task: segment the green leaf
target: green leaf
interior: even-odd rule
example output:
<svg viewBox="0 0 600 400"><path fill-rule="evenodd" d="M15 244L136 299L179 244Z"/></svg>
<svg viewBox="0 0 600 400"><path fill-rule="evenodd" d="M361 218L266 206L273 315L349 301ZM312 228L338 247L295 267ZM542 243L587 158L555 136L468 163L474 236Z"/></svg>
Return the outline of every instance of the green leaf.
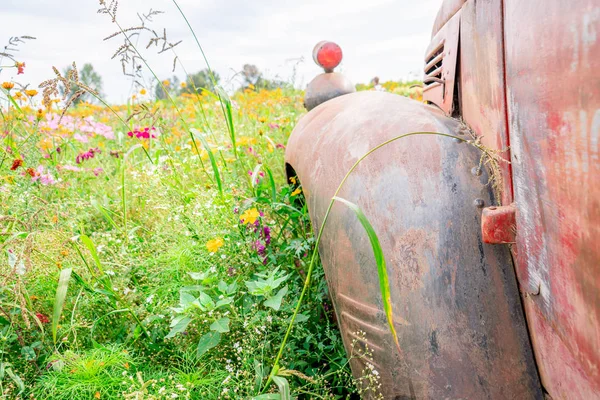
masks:
<svg viewBox="0 0 600 400"><path fill-rule="evenodd" d="M222 333L229 332L229 329L230 319L226 317L225 317L213 322L210 326L210 330Z"/></svg>
<svg viewBox="0 0 600 400"><path fill-rule="evenodd" d="M299 323L304 322L310 319L309 318L309 317L303 314L300 314L300 313L296 315L295 323Z"/></svg>
<svg viewBox="0 0 600 400"><path fill-rule="evenodd" d="M179 316L175 318L174 318L171 324L171 330L167 336L165 336L165 340L173 337L179 333L183 332L191 321L191 318L186 316Z"/></svg>
<svg viewBox="0 0 600 400"><path fill-rule="evenodd" d="M16 394L21 394L25 389L24 383L23 382L21 378L13 372L11 368L6 368L5 370L6 372L13 381L18 386L19 390L20 391Z"/></svg>
<svg viewBox="0 0 600 400"><path fill-rule="evenodd" d="M383 305L389 327L397 347L400 349L399 343L393 320L393 314L389 281L385 260L377 234L365 215L357 205L340 197L334 197L333 199L344 204L354 212L365 230L369 238L377 266L378 274Z"/></svg>
<svg viewBox="0 0 600 400"><path fill-rule="evenodd" d="M99 258L97 252L96 248L92 240L86 235L81 235L80 237L83 244L87 247L90 252L98 270L101 274L101 275L105 275Z"/></svg>
<svg viewBox="0 0 600 400"><path fill-rule="evenodd" d="M278 376L273 376L273 381L277 386L279 390L281 396L281 400L290 400L291 398L290 394L290 390L288 381L284 377Z"/></svg>
<svg viewBox="0 0 600 400"><path fill-rule="evenodd" d="M210 160L213 171L214 177L221 196L223 196L223 187L221 178L216 160L208 143L201 132L193 128L191 128L192 133L199 138L203 146L207 152Z"/></svg>
<svg viewBox="0 0 600 400"><path fill-rule="evenodd" d="M277 199L277 193L274 179L271 171L265 164L264 168L269 178L269 183L271 191L271 198L273 203L275 203Z"/></svg>
<svg viewBox="0 0 600 400"><path fill-rule="evenodd" d="M207 274L203 272L188 272L188 275L194 280L204 280L207 276Z"/></svg>
<svg viewBox="0 0 600 400"><path fill-rule="evenodd" d="M52 320L52 327L51 325L54 345L57 341L57 330L60 318L64 305L66 297L72 270L70 267L66 269L61 270L58 283L55 297L53 313Z"/></svg>
<svg viewBox="0 0 600 400"><path fill-rule="evenodd" d="M181 293L180 291L180 304L184 306L187 306L197 299L191 294L187 292L182 291Z"/></svg>
<svg viewBox="0 0 600 400"><path fill-rule="evenodd" d="M221 337L221 332L211 331L201 337L198 343L197 352L197 356L200 357L209 350L213 348L219 344Z"/></svg>
<svg viewBox="0 0 600 400"><path fill-rule="evenodd" d="M268 299L264 301L263 305L267 307L273 308L275 311L279 311L284 296L288 291L288 286L286 286L279 290L277 294Z"/></svg>

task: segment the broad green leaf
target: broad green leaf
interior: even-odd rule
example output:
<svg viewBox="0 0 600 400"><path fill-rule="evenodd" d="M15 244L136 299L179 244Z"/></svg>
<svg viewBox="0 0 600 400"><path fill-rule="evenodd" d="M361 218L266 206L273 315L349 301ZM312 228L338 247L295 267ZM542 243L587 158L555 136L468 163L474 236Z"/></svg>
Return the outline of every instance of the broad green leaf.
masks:
<svg viewBox="0 0 600 400"><path fill-rule="evenodd" d="M291 398L289 384L286 378L279 376L273 376L273 381L277 386L278 387L281 398L281 400L290 400Z"/></svg>
<svg viewBox="0 0 600 400"><path fill-rule="evenodd" d="M383 305L389 327L397 347L400 351L400 347L396 331L394 325L389 280L385 260L377 234L365 215L357 205L340 197L334 197L334 200L338 201L344 204L354 212L365 230L369 238L377 266L378 274Z"/></svg>
<svg viewBox="0 0 600 400"><path fill-rule="evenodd" d="M210 330L222 333L229 332L229 328L230 320L228 317L224 317L214 322L210 325Z"/></svg>
<svg viewBox="0 0 600 400"><path fill-rule="evenodd" d="M276 295L264 301L264 306L272 308L277 312L280 308L283 298L288 291L288 286L286 286L281 289L280 289Z"/></svg>
<svg viewBox="0 0 600 400"><path fill-rule="evenodd" d="M202 280L206 278L206 273L202 272L188 272L188 275L194 280Z"/></svg>
<svg viewBox="0 0 600 400"><path fill-rule="evenodd" d="M213 348L219 344L221 337L221 332L211 331L201 337L198 343L197 352L197 356L200 357L209 350Z"/></svg>
<svg viewBox="0 0 600 400"><path fill-rule="evenodd" d="M309 317L303 314L300 313L296 315L295 323L299 323L304 322L310 319L309 318Z"/></svg>
<svg viewBox="0 0 600 400"><path fill-rule="evenodd" d="M211 297L207 294L203 292L200 292L199 300L200 300L201 305L209 309L214 309L215 305L215 304Z"/></svg>
<svg viewBox="0 0 600 400"><path fill-rule="evenodd" d="M173 337L179 333L183 332L191 321L191 318L186 316L179 316L175 318L174 318L171 324L171 330L167 336L165 336L165 340Z"/></svg>
<svg viewBox="0 0 600 400"><path fill-rule="evenodd" d="M191 294L187 292L183 291L184 292L180 292L180 304L184 306L187 306L197 299Z"/></svg>
<svg viewBox="0 0 600 400"><path fill-rule="evenodd" d="M222 299L217 301L215 307L216 308L218 308L232 303L233 301L234 300L230 297L226 297Z"/></svg>
<svg viewBox="0 0 600 400"><path fill-rule="evenodd" d="M53 313L52 320L52 327L51 325L54 345L57 341L57 331L60 318L64 305L65 301L72 270L70 267L65 269L61 270L58 283L55 297Z"/></svg>

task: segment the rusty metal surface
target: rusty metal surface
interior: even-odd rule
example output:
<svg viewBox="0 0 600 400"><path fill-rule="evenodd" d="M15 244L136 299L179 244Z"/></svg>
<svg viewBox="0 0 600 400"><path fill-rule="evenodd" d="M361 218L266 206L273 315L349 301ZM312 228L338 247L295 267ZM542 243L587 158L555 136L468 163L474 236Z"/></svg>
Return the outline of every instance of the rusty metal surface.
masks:
<svg viewBox="0 0 600 400"><path fill-rule="evenodd" d="M367 343L373 353L372 360L356 358L351 363L354 375L361 375L368 361L380 373L385 399L541 399L539 382L531 353L509 251L505 246L485 245L481 239L481 209L473 205L475 198L491 204L486 174L477 177L470 170L479 163L479 154L472 148L448 138L419 136L400 140L378 151L354 171L339 196L358 204L370 220L379 236L388 264L396 326L403 355L397 354L383 314L376 267L368 238L355 216L341 204L334 206L319 249L346 347L350 355ZM380 92L359 92L334 99L316 108L301 119L290 138L285 158L301 179L314 228L319 227L330 199L343 176L355 161L372 147L399 134L422 130L455 133L459 130L456 121L446 118L438 109L402 97Z"/></svg>
<svg viewBox="0 0 600 400"><path fill-rule="evenodd" d="M506 160L510 160L505 90L502 4L501 0L474 1L470 0L463 7L461 11L460 32L460 78L459 82L460 100L459 108L461 117L474 131L480 137L483 144L489 148L499 151L501 156ZM501 204L509 205L513 200L510 163L504 162L499 164L502 174L502 193Z"/></svg>
<svg viewBox="0 0 600 400"><path fill-rule="evenodd" d="M460 12L457 12L433 38L426 52L425 57L423 96L423 100L436 105L449 115L452 114L454 106L454 93L458 51L460 20Z"/></svg>
<svg viewBox="0 0 600 400"><path fill-rule="evenodd" d="M305 92L304 103L305 108L310 111L311 110L320 104L333 98L350 93L355 92L355 87L350 80L340 73L331 72L333 73L323 73L314 78L308 85Z"/></svg>
<svg viewBox="0 0 600 400"><path fill-rule="evenodd" d="M529 1L505 0L504 5L508 112L515 202L517 206L517 275L526 297L524 303L536 358L543 384L553 399L600 399L600 247L597 242L600 235L600 73L600 5L597 0L564 1L560 0Z"/></svg>
<svg viewBox="0 0 600 400"><path fill-rule="evenodd" d="M514 204L506 206L493 206L484 208L482 212L482 221L481 225L482 235L482 242L490 244L511 244L515 243L516 237L516 208Z"/></svg>
<svg viewBox="0 0 600 400"><path fill-rule="evenodd" d="M436 17L433 27L432 34L433 38L439 31L460 9L467 0L444 0Z"/></svg>

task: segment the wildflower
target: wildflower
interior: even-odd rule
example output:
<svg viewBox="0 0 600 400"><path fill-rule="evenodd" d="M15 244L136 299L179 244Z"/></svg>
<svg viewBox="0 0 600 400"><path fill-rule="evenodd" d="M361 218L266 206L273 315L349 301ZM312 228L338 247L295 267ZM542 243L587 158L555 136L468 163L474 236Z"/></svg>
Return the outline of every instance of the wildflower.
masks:
<svg viewBox="0 0 600 400"><path fill-rule="evenodd" d="M33 178L35 178L37 175L36 171L32 168L28 168L25 172Z"/></svg>
<svg viewBox="0 0 600 400"><path fill-rule="evenodd" d="M297 178L295 177L290 177L289 180L291 183L295 185L297 182Z"/></svg>
<svg viewBox="0 0 600 400"><path fill-rule="evenodd" d="M144 88L142 88L139 93L141 94L139 95L145 95L147 92L148 91Z"/></svg>
<svg viewBox="0 0 600 400"><path fill-rule="evenodd" d="M23 97L23 93L21 92L16 92L13 96L13 98L17 100L21 100Z"/></svg>
<svg viewBox="0 0 600 400"><path fill-rule="evenodd" d="M186 82L181 82L181 88L185 88L187 86Z"/></svg>
<svg viewBox="0 0 600 400"><path fill-rule="evenodd" d="M298 188L292 192L291 195L291 196L295 196L301 193L302 192L301 188Z"/></svg>
<svg viewBox="0 0 600 400"><path fill-rule="evenodd" d="M38 91L34 89L27 89L29 90L25 90L25 94L30 97L34 97L35 96L38 94Z"/></svg>
<svg viewBox="0 0 600 400"><path fill-rule="evenodd" d="M128 132L128 136L130 137L134 137L134 136L139 139L141 138L145 139L154 138L158 137L156 135L152 133L151 135L150 130L154 131L157 129L154 127L146 127L141 130L137 128L132 131Z"/></svg>
<svg viewBox="0 0 600 400"><path fill-rule="evenodd" d="M21 159L15 159L10 169L11 170L13 171L18 169L19 167L23 165L23 160Z"/></svg>
<svg viewBox="0 0 600 400"><path fill-rule="evenodd" d="M49 317L41 313L36 313L36 316L38 319L42 324L46 324L50 322Z"/></svg>
<svg viewBox="0 0 600 400"><path fill-rule="evenodd" d="M279 129L280 127L280 125L275 123L269 123L269 125L268 125L271 130Z"/></svg>
<svg viewBox="0 0 600 400"><path fill-rule="evenodd" d="M120 152L116 150L111 150L109 154L111 154L109 155L116 158L120 158Z"/></svg>
<svg viewBox="0 0 600 400"><path fill-rule="evenodd" d="M98 148L91 148L86 152L80 153L76 158L76 163L79 164L83 161L89 159L94 158L95 154L100 153L102 151Z"/></svg>
<svg viewBox="0 0 600 400"><path fill-rule="evenodd" d="M262 117L261 116L258 120L260 121L258 122L264 123L266 122L266 118Z"/></svg>
<svg viewBox="0 0 600 400"><path fill-rule="evenodd" d="M269 245L271 241L271 231L270 227L266 226L264 226L262 230L261 235L265 241L265 245Z"/></svg>
<svg viewBox="0 0 600 400"><path fill-rule="evenodd" d="M10 91L13 87L14 89L14 83L12 82L4 82L3 81L2 86L5 90Z"/></svg>
<svg viewBox="0 0 600 400"><path fill-rule="evenodd" d="M163 86L168 87L170 86L170 82L169 80L165 80L162 82Z"/></svg>
<svg viewBox="0 0 600 400"><path fill-rule="evenodd" d="M276 143L276 148L281 149L285 149L285 145L278 143L277 145Z"/></svg>
<svg viewBox="0 0 600 400"><path fill-rule="evenodd" d="M219 237L214 239L210 240L206 243L206 247L210 253L216 253L219 249L221 247L225 244L222 238Z"/></svg>
<svg viewBox="0 0 600 400"><path fill-rule="evenodd" d="M15 66L17 67L18 71L17 75L21 74L24 74L25 62L16 62Z"/></svg>
<svg viewBox="0 0 600 400"><path fill-rule="evenodd" d="M43 109L39 108L36 114L36 118L38 121L42 119L44 115L44 113Z"/></svg>
<svg viewBox="0 0 600 400"><path fill-rule="evenodd" d="M101 395L99 391L97 391L96 393L95 391L94 398L96 399L100 399L101 397Z"/></svg>
<svg viewBox="0 0 600 400"><path fill-rule="evenodd" d="M56 153L60 154L62 150L61 147L57 147L55 151L56 151Z"/></svg>
<svg viewBox="0 0 600 400"><path fill-rule="evenodd" d="M246 210L240 217L240 220L244 225L249 224L254 224L257 220L260 215L260 214L256 208Z"/></svg>
<svg viewBox="0 0 600 400"><path fill-rule="evenodd" d="M99 176L103 171L103 168L99 167L95 168L91 171L93 172L95 176Z"/></svg>

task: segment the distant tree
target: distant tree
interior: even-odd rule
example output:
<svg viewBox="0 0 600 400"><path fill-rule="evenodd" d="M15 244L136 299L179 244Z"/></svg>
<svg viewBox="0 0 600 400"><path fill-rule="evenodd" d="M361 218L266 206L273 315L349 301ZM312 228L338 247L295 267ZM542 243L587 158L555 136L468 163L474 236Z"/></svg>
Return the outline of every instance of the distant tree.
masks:
<svg viewBox="0 0 600 400"><path fill-rule="evenodd" d="M180 80L177 76L173 76L169 79L166 79L156 83L154 93L155 91L155 97L160 100L168 98L166 94L163 89L163 85L169 93L177 93L180 84Z"/></svg>
<svg viewBox="0 0 600 400"><path fill-rule="evenodd" d="M288 85L286 82L279 80L272 80L264 78L257 66L250 64L245 64L242 69L241 74L244 79L241 90L247 89L250 85L254 86L255 90L264 89L270 90L278 88L282 88Z"/></svg>
<svg viewBox="0 0 600 400"><path fill-rule="evenodd" d="M79 80L86 85L98 92L99 97L103 97L103 82L102 78L94 69L92 63L85 63L82 68L78 68ZM82 101L97 102L96 98L87 92L74 101L75 105ZM71 92L68 96L71 96L80 89L77 85L71 85ZM67 76L72 67L71 65L63 69L63 76ZM64 94L64 89L61 88L61 94Z"/></svg>
<svg viewBox="0 0 600 400"><path fill-rule="evenodd" d="M209 69L204 69L196 73L189 75L185 86L181 88L180 93L195 93L197 90L200 94L202 89L208 90L214 92L214 85L210 73ZM218 85L220 77L217 73L213 72L214 79Z"/></svg>

